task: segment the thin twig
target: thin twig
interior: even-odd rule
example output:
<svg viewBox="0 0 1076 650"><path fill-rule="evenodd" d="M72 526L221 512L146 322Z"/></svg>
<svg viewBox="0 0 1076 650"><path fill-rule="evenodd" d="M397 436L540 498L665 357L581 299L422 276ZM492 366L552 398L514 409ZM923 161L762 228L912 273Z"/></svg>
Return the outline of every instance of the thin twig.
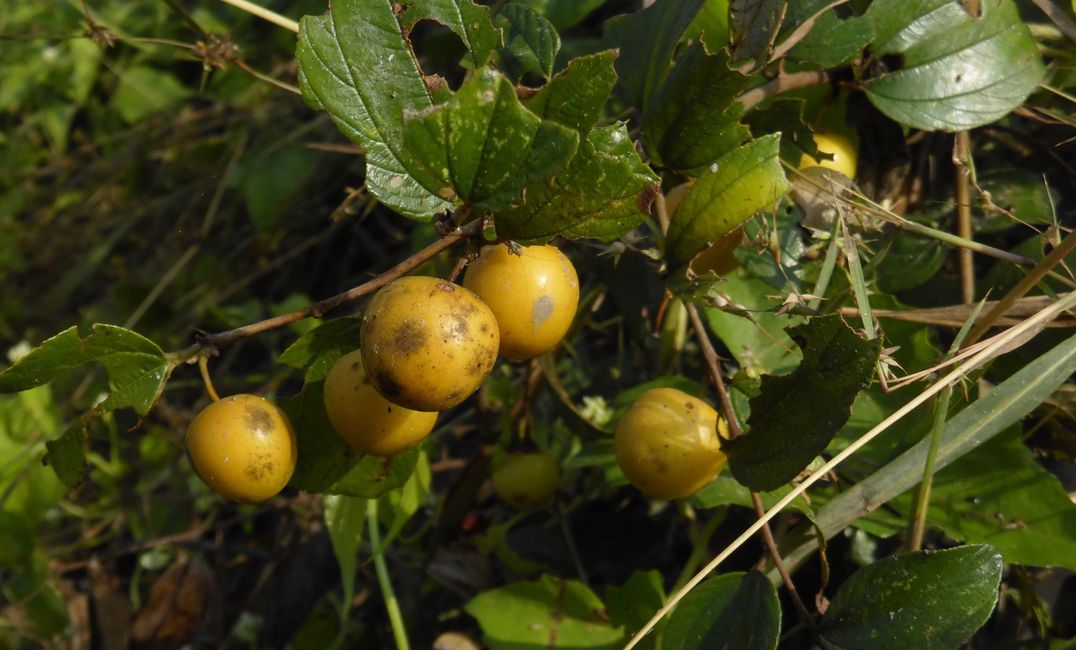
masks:
<svg viewBox="0 0 1076 650"><path fill-rule="evenodd" d="M296 33L299 33L299 24L295 21L246 0L222 0L222 2L233 6L281 27Z"/></svg>
<svg viewBox="0 0 1076 650"><path fill-rule="evenodd" d="M936 394L959 381L969 373L1010 347L1012 343L1076 304L1076 294L1072 294L1020 324L995 337L981 351L890 415L815 471L794 488L716 556L683 587L670 596L668 600L633 637L622 650L631 650L694 588L766 524L812 485L826 476L849 457Z"/></svg>
<svg viewBox="0 0 1076 650"><path fill-rule="evenodd" d="M707 364L718 395L722 413L728 426L730 437L735 438L743 434L739 426L724 383L720 368L720 358L715 350L695 305L691 303L685 303L693 328Z"/></svg>
<svg viewBox="0 0 1076 650"><path fill-rule="evenodd" d="M972 240L971 203L971 165L969 136L967 131L959 131L955 136L953 159L955 170L954 198L956 203L957 233L962 239ZM964 247L958 248L959 272L962 300L966 305L975 301L975 278L972 251Z"/></svg>
<svg viewBox="0 0 1076 650"><path fill-rule="evenodd" d="M257 79L270 84L281 89L294 94L301 95L302 93L300 89L293 85L277 79L267 74L257 71L241 60L237 59L232 62L242 70L251 76Z"/></svg>
<svg viewBox="0 0 1076 650"><path fill-rule="evenodd" d="M820 631L813 617L807 609L798 593L783 561L768 523L761 528L764 544L774 563L775 567L780 575L800 619L810 632L812 639L816 644L820 643ZM758 492L752 491L752 499L756 515L760 518L765 516L765 508Z"/></svg>
<svg viewBox="0 0 1076 650"><path fill-rule="evenodd" d="M284 326L309 317L318 317L344 303L355 300L375 291L421 266L440 253L462 240L481 232L482 220L478 219L458 228L420 251L372 279L337 295L311 304L295 311L218 333L202 335L200 339L202 345L219 349L241 338Z"/></svg>

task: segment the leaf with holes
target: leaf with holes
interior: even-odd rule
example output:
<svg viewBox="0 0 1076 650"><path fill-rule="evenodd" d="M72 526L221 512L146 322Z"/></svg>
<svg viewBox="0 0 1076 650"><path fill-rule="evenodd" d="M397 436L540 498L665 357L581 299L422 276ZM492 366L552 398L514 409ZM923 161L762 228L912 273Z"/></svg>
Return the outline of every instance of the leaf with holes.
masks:
<svg viewBox="0 0 1076 650"><path fill-rule="evenodd" d="M569 161L578 146L579 136L575 131L550 120L543 120L522 106L513 87L502 75L486 68L467 81L448 102L428 111L410 114L404 134L407 155L420 166L413 171L419 182L446 200L468 203L485 210L499 210L518 200L525 184L548 177Z"/></svg>
<svg viewBox="0 0 1076 650"><path fill-rule="evenodd" d="M343 133L363 148L366 166L366 188L382 202L405 215L425 220L452 207L451 202L436 195L417 181L412 173L419 163L405 154L403 145L404 111L419 111L432 107L433 101L414 54L403 34L391 0L334 0L327 15L305 17L301 20L296 55L299 66L299 84L304 98L313 108L327 110Z"/></svg>
<svg viewBox="0 0 1076 650"><path fill-rule="evenodd" d="M803 360L791 374L784 376L767 375L762 378L761 393L750 401L749 432L744 436L727 442L724 446L733 475L743 484L756 491L773 490L790 481L823 451L850 416L852 403L860 391L869 384L881 351L880 339L866 340L855 333L838 314L814 317L806 323L789 330L789 335L803 350Z"/></svg>
<svg viewBox="0 0 1076 650"><path fill-rule="evenodd" d="M469 0L406 0L401 4L407 7L401 17L401 22L408 31L420 20L431 19L447 27L461 39L468 52L464 59L464 63L468 68L477 69L486 63L495 49L501 45L501 36L492 23L489 8Z"/></svg>
<svg viewBox="0 0 1076 650"><path fill-rule="evenodd" d="M872 4L866 15L873 25L875 36L873 48L876 55L899 58L899 68L870 79L864 86L867 96L878 109L897 122L913 128L952 131L966 130L996 121L1020 105L1044 78L1045 69L1035 41L1011 0L979 3L982 16L972 17L961 3L944 0L929 0L915 4L913 9L904 0L880 0Z"/></svg>

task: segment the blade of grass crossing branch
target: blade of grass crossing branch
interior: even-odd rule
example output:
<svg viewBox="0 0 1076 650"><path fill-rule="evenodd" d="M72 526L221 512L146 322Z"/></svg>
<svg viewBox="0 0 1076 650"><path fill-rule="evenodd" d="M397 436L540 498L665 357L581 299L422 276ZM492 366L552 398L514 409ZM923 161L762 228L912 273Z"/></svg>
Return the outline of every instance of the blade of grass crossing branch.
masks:
<svg viewBox="0 0 1076 650"><path fill-rule="evenodd" d="M814 310L818 310L822 302L822 298L827 290L834 271L835 269L839 251L839 230L841 221L836 221L831 233L830 240L824 260L814 287L811 294L820 297L810 301L809 307Z"/></svg>
<svg viewBox="0 0 1076 650"><path fill-rule="evenodd" d="M842 217L839 221L842 233L844 250L848 266L848 271L861 316L864 331L868 339L874 339L876 335L873 313L871 311L866 284L856 245L854 240L849 232L846 224Z"/></svg>
<svg viewBox="0 0 1076 650"><path fill-rule="evenodd" d="M678 591L671 595L666 604L654 614L626 645L624 650L633 648L695 587L790 503L849 457L911 412L991 359L1011 348L1012 344L1076 304L1076 293L1069 295L1016 326L995 337L987 346L904 405L816 470L751 525L714 558Z"/></svg>

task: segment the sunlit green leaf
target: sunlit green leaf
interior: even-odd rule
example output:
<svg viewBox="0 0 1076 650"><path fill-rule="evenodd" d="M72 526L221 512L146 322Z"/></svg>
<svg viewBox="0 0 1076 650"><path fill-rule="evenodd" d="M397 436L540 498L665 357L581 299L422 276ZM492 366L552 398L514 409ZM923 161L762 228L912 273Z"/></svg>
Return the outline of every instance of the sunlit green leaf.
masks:
<svg viewBox="0 0 1076 650"><path fill-rule="evenodd" d="M617 78L613 63L616 57L615 51L606 50L595 54L575 58L568 64L567 68L531 96L523 100L524 106L542 118L554 121L584 133L590 129L597 120L616 82Z"/></svg>

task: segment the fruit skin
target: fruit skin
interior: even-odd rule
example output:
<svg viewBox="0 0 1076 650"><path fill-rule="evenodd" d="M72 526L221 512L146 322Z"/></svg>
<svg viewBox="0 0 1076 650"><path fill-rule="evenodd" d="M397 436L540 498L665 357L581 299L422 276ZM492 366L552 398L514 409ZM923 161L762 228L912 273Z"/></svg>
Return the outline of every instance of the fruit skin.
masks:
<svg viewBox="0 0 1076 650"><path fill-rule="evenodd" d="M520 510L527 511L539 508L549 503L557 490L560 478L558 464L554 457L544 451L534 453L514 453L509 455L493 473L492 480L494 491L501 499Z"/></svg>
<svg viewBox="0 0 1076 650"><path fill-rule="evenodd" d="M556 247L546 245L520 247L520 255L512 254L506 245L484 246L478 258L470 264L463 285L474 292L490 307L498 322L500 333L500 355L513 360L521 360L535 357L553 348L563 339L573 320L579 300L579 283L576 271L570 260Z"/></svg>
<svg viewBox="0 0 1076 650"><path fill-rule="evenodd" d="M495 316L478 296L464 287L436 278L424 276L407 276L386 285L371 300L364 314L361 331L361 353L364 367L373 386L388 401L416 411L443 411L461 403L478 388L495 363L499 344L499 334Z"/></svg>
<svg viewBox="0 0 1076 650"><path fill-rule="evenodd" d="M838 133L815 132L813 135L818 151L833 155L833 160L824 159L820 161L804 153L798 169L803 169L811 167L821 167L834 170L849 178L855 178L857 167L857 153L855 145L850 138Z"/></svg>
<svg viewBox="0 0 1076 650"><path fill-rule="evenodd" d="M250 503L265 501L279 493L287 484L296 468L297 446L295 431L284 412L274 404L259 396L248 394L237 394L213 402L200 412L191 423L186 434L187 449L194 469L206 484L221 495L236 501Z"/></svg>
<svg viewBox="0 0 1076 650"><path fill-rule="evenodd" d="M390 456L411 448L427 437L434 427L438 414L408 409L389 402L371 385L364 368L360 349L344 355L333 365L325 379L323 396L328 417L334 429L349 445L361 453L382 456Z"/></svg>
<svg viewBox="0 0 1076 650"><path fill-rule="evenodd" d="M645 393L634 402L617 424L614 445L615 456L620 467L630 482L643 492L655 498L674 499L690 496L713 480L726 463L726 458L720 447L719 435L727 438L727 429L715 410L704 401L672 388L656 388Z"/></svg>

